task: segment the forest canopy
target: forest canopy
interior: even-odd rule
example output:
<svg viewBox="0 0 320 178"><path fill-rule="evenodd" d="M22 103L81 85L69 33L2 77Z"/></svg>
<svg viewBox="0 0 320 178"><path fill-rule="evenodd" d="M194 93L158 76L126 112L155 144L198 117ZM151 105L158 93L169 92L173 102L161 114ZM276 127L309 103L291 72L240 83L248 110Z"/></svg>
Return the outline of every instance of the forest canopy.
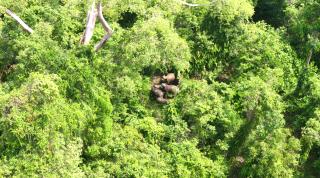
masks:
<svg viewBox="0 0 320 178"><path fill-rule="evenodd" d="M81 1L77 0L2 0L0 4L0 177L195 177L315 177L320 177L320 51L320 0L124 0Z"/></svg>

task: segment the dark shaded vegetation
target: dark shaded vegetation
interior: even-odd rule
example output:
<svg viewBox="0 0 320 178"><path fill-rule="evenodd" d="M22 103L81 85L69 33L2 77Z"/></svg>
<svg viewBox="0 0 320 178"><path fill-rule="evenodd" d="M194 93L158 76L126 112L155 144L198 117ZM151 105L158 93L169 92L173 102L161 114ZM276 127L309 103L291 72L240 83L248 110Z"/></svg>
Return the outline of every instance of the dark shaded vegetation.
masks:
<svg viewBox="0 0 320 178"><path fill-rule="evenodd" d="M127 12L129 11L125 12L121 14L121 18L118 22L122 28L129 28L133 27L134 23L138 20L137 14L132 12Z"/></svg>
<svg viewBox="0 0 320 178"><path fill-rule="evenodd" d="M287 5L287 0L257 0L257 2L254 9L255 11L255 15L254 13L253 19L255 22L262 21L262 20L276 28L283 26L286 22L286 17L285 12Z"/></svg>

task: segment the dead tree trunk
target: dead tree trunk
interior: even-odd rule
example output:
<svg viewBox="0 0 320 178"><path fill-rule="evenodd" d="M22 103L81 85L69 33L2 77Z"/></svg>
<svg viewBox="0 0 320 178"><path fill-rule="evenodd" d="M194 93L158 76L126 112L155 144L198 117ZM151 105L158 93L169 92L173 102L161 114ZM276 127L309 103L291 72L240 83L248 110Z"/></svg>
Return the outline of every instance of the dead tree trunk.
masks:
<svg viewBox="0 0 320 178"><path fill-rule="evenodd" d="M89 11L88 10L88 15L87 20L86 29L81 39L81 44L83 44L85 45L89 43L93 35L94 30L95 26L96 18L98 17L99 20L107 34L103 37L101 41L95 45L95 51L97 51L109 40L113 33L113 31L112 29L103 16L102 9L102 4L100 0L97 7L97 12L95 9L95 2L93 2L93 3Z"/></svg>
<svg viewBox="0 0 320 178"><path fill-rule="evenodd" d="M97 51L109 40L113 33L113 30L112 29L103 16L102 10L102 6L101 1L100 1L97 8L98 10L98 18L104 29L107 33L98 44L95 45L95 51Z"/></svg>
<svg viewBox="0 0 320 178"><path fill-rule="evenodd" d="M23 28L25 30L30 33L33 33L33 29L32 29L18 16L14 13L8 9L6 9L6 14L7 14L17 21Z"/></svg>
<svg viewBox="0 0 320 178"><path fill-rule="evenodd" d="M212 6L212 4L198 4L188 3L182 0L178 0L180 3L186 6L190 7L194 7L207 6Z"/></svg>
<svg viewBox="0 0 320 178"><path fill-rule="evenodd" d="M112 35L113 34L108 34L104 36L100 42L95 45L95 51L97 51L109 40Z"/></svg>
<svg viewBox="0 0 320 178"><path fill-rule="evenodd" d="M99 20L106 32L112 34L113 32L112 28L111 28L103 16L103 11L101 2L100 1L97 8L98 12L98 18Z"/></svg>
<svg viewBox="0 0 320 178"><path fill-rule="evenodd" d="M306 63L308 68L309 65L313 54L313 51L314 50L310 49L307 59Z"/></svg>
<svg viewBox="0 0 320 178"><path fill-rule="evenodd" d="M81 39L81 41L80 43L85 45L89 44L90 41L93 35L94 30L95 26L96 19L98 14L97 13L95 10L95 2L93 2L91 7L88 12L87 19L86 28L83 35Z"/></svg>

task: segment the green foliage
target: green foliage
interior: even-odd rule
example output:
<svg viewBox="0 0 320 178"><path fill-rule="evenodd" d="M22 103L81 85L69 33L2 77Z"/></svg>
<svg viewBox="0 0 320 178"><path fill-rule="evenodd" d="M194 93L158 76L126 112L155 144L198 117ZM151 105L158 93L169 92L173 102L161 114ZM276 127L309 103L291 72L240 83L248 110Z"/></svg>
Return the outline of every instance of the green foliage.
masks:
<svg viewBox="0 0 320 178"><path fill-rule="evenodd" d="M222 154L228 150L228 141L230 141L241 125L242 121L230 105L230 103L226 102L215 90L215 86L208 86L205 82L191 81L187 83L183 83L181 90L172 107L176 108L177 116L175 117L181 118L187 123L193 137L199 139L199 147L204 150L207 155L213 158L220 154ZM206 101L202 99L206 97Z"/></svg>
<svg viewBox="0 0 320 178"><path fill-rule="evenodd" d="M220 50L218 45L203 31L202 27L202 23L205 23L204 20L208 12L208 8L199 8L195 9L185 10L176 17L175 22L175 26L177 29L179 34L186 38L190 48L192 56L190 62L191 67L189 69L191 75L203 78L212 76L212 71L219 65L218 62L220 62L216 59L218 55Z"/></svg>
<svg viewBox="0 0 320 178"><path fill-rule="evenodd" d="M227 177L224 173L226 171L226 167L223 163L224 160L221 158L214 162L211 160L203 156L201 152L196 148L196 143L187 141L180 143L175 143L167 146L172 155L168 155L170 165L173 165L170 177Z"/></svg>
<svg viewBox="0 0 320 178"><path fill-rule="evenodd" d="M289 33L291 36L291 41L295 48L298 50L299 54L305 58L308 56L309 50L313 50L314 52L319 53L320 46L319 40L319 36L318 32L320 27L319 24L319 16L320 2L317 0L298 0L293 3L287 8L286 12L289 19Z"/></svg>
<svg viewBox="0 0 320 178"><path fill-rule="evenodd" d="M294 53L290 47L286 42L282 42L282 38L277 32L263 24L251 24L249 25L241 25L239 31L233 34L234 38L231 42L229 46L228 54L229 58L226 62L228 67L225 71L226 74L231 73L231 77L235 77L242 76L247 73L255 73L253 74L261 73L270 67L271 69L278 68L283 71L283 83L282 90L292 90L296 82L294 76L296 72L293 66L296 65L300 65L298 61L294 61L295 57Z"/></svg>
<svg viewBox="0 0 320 178"><path fill-rule="evenodd" d="M286 129L276 129L268 135L266 137L263 130L261 133L260 129L262 130L264 129L260 127L258 131L251 134L248 150L248 159L244 162L246 162L242 169L241 174L245 177L293 177L296 168L298 164L300 145L298 140L290 136L290 132Z"/></svg>
<svg viewBox="0 0 320 178"><path fill-rule="evenodd" d="M307 121L306 125L302 130L302 140L307 143L305 145L309 146L307 147L312 147L313 145L320 146L320 135L319 137L320 131L319 112L320 111L316 111L316 118L312 118Z"/></svg>
<svg viewBox="0 0 320 178"><path fill-rule="evenodd" d="M84 175L79 167L81 160L79 156L81 153L81 142L80 138L84 126L86 122L86 114L78 104L71 104L62 97L56 84L59 79L54 75L32 74L30 78L18 89L7 94L1 97L1 125L0 129L1 135L1 145L0 149L1 155L1 164L2 169L1 176L34 176L38 175L47 176L71 176Z"/></svg>
<svg viewBox="0 0 320 178"><path fill-rule="evenodd" d="M253 14L254 13L253 8L251 3L246 0L219 0L214 2L214 7L213 5L211 10L210 8L210 15L214 18L218 19L220 22L225 23L230 23L234 21L242 20L246 20L250 18Z"/></svg>
<svg viewBox="0 0 320 178"><path fill-rule="evenodd" d="M106 7L108 10L108 16L113 20L117 21L122 20L120 19L125 20L122 15L126 12L130 12L136 14L137 14L138 19L148 19L153 15L164 15L168 17L169 18L174 15L178 13L181 9L181 4L178 3L174 1L168 0L151 0L147 1L139 0L126 0L122 1L114 0L107 0L109 1L105 1L106 5Z"/></svg>
<svg viewBox="0 0 320 178"><path fill-rule="evenodd" d="M152 177L156 176L161 177L165 176L168 168L163 159L161 155L161 151L157 145L152 145L145 142L142 136L135 128L128 126L123 127L115 123L112 133L109 137L101 138L94 144L88 147L87 158L85 164L85 170L87 175L96 176L99 171L100 170L104 172L103 176L128 177Z"/></svg>
<svg viewBox="0 0 320 178"><path fill-rule="evenodd" d="M298 165L300 147L299 140L291 136L289 129L283 128L285 120L283 116L284 106L279 95L275 93L269 85L273 83L266 83L258 78L251 78L247 81L243 81L243 83L238 86L240 99L245 116L248 120L246 124L250 130L247 133L247 137L245 143L241 143L241 146L245 148L239 154L244 156L245 162L241 170L241 174L245 177L293 177L295 171L294 167Z"/></svg>
<svg viewBox="0 0 320 178"><path fill-rule="evenodd" d="M102 25L97 23L90 45L81 46L79 42L85 28L87 11L94 1L60 0L7 0L0 2L0 177L286 177L319 177L320 159L320 122L319 118L320 96L319 62L315 59L319 58L319 0L274 1L250 0L186 0L102 0L104 16L114 31L113 35L98 53L92 48L105 34ZM180 92L166 104L157 103L151 91L153 77L164 75L170 72L175 73L180 82L178 86ZM35 31L31 34L24 31L16 20L4 12L7 8L13 11ZM197 7L190 7L182 2L201 4ZM303 65L310 55L312 63L308 66Z"/></svg>
<svg viewBox="0 0 320 178"><path fill-rule="evenodd" d="M122 66L130 66L132 70L136 70L140 71L145 70L149 71L149 73L159 72L174 71L183 72L187 70L189 66L190 54L189 49L186 42L177 35L174 31L171 26L170 22L160 17L154 17L149 20L142 23L137 24L129 33L125 35L128 38L123 38L123 42L119 43L122 47L119 52L121 54L120 59Z"/></svg>

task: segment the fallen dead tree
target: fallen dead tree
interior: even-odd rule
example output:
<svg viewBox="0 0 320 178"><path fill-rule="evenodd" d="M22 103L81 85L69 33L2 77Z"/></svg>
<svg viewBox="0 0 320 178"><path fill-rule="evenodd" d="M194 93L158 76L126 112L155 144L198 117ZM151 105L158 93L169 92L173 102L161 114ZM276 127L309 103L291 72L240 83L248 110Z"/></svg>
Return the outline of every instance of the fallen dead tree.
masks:
<svg viewBox="0 0 320 178"><path fill-rule="evenodd" d="M178 0L180 3L186 6L191 7L195 7L208 6L212 6L212 4L200 4L188 3L182 0Z"/></svg>
<svg viewBox="0 0 320 178"><path fill-rule="evenodd" d="M95 26L96 19L97 17L100 23L101 23L103 27L106 32L106 35L102 38L100 42L95 45L95 51L97 51L109 40L113 33L113 30L103 16L103 13L102 4L100 1L98 4L95 10L95 2L93 2L88 12L87 19L86 28L80 42L81 44L85 45L89 44L90 41L93 35Z"/></svg>
<svg viewBox="0 0 320 178"><path fill-rule="evenodd" d="M113 33L113 31L105 19L104 19L102 11L102 6L101 2L99 2L98 9L98 18L103 27L107 33L102 39L95 47L95 50L98 51L108 40L112 35Z"/></svg>
<svg viewBox="0 0 320 178"><path fill-rule="evenodd" d="M94 30L95 26L95 24L97 16L97 12L95 10L95 4L94 1L91 7L88 12L87 19L86 28L80 42L82 44L87 45L90 41L93 35Z"/></svg>
<svg viewBox="0 0 320 178"><path fill-rule="evenodd" d="M10 10L0 6L1 9L5 9L5 13L11 17L21 25L24 30L30 33L33 33L33 29L28 26L20 17Z"/></svg>

